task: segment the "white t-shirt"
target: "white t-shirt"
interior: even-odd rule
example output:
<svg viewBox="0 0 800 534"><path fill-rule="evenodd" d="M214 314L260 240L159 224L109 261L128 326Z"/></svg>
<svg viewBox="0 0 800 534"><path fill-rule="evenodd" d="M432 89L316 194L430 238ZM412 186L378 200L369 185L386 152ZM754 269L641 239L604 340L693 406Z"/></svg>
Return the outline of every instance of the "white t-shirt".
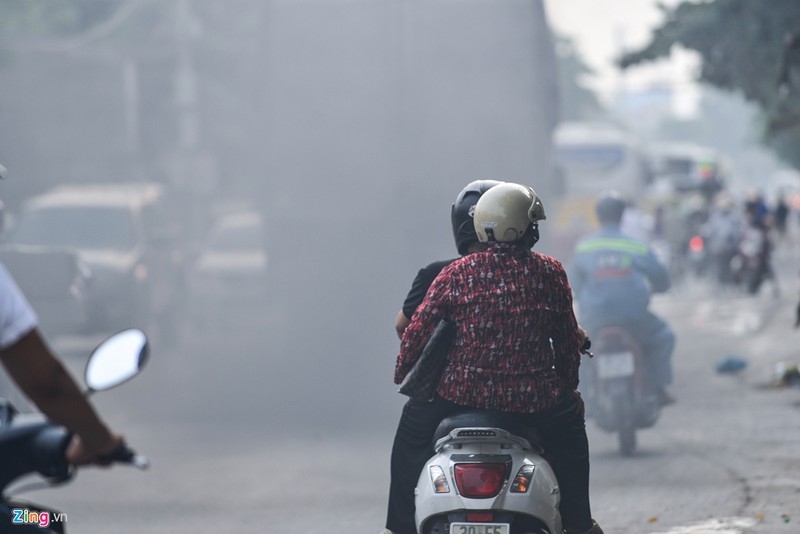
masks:
<svg viewBox="0 0 800 534"><path fill-rule="evenodd" d="M38 323L38 319L34 311L18 286L4 265L0 264L0 350L4 350L18 341L36 327Z"/></svg>

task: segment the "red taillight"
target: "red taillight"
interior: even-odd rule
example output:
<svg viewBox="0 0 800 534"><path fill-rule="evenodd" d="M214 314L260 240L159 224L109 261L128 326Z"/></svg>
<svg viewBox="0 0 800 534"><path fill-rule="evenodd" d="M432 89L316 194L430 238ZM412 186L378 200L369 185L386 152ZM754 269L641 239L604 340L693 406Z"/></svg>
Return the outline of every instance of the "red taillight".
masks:
<svg viewBox="0 0 800 534"><path fill-rule="evenodd" d="M484 523L493 521L493 513L486 512L484 513L467 513L467 522L482 522Z"/></svg>
<svg viewBox="0 0 800 534"><path fill-rule="evenodd" d="M692 252L702 252L704 246L704 242L702 236L695 236L691 238L689 243L689 247Z"/></svg>
<svg viewBox="0 0 800 534"><path fill-rule="evenodd" d="M471 463L473 464L455 464L454 471L456 483L461 495L468 498L490 498L495 496L500 492L506 477L506 468L505 464Z"/></svg>

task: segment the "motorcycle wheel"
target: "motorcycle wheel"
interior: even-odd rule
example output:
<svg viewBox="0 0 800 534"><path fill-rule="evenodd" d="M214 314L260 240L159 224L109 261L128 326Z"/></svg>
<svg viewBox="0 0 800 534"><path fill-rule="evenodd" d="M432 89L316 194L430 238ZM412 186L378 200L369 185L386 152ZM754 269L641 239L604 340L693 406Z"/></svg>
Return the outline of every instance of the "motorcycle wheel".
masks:
<svg viewBox="0 0 800 534"><path fill-rule="evenodd" d="M627 425L619 430L618 437L619 446L621 454L625 456L632 456L635 452L637 443L636 434L636 429L631 425Z"/></svg>
<svg viewBox="0 0 800 534"><path fill-rule="evenodd" d="M616 407L619 422L618 431L618 442L620 453L624 456L630 456L634 454L637 444L636 433L635 416L633 404L630 398L617 398Z"/></svg>

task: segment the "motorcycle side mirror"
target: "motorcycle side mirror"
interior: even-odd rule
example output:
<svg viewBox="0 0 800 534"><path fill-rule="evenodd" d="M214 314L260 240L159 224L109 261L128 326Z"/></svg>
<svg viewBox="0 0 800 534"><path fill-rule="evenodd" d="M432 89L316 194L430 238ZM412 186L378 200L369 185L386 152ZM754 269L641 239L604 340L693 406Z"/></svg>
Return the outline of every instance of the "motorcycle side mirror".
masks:
<svg viewBox="0 0 800 534"><path fill-rule="evenodd" d="M115 334L103 342L94 350L87 363L85 374L85 381L87 385L87 395L94 392L107 390L117 386L129 380L138 374L146 363L149 353L149 346L147 337L141 329L128 329Z"/></svg>

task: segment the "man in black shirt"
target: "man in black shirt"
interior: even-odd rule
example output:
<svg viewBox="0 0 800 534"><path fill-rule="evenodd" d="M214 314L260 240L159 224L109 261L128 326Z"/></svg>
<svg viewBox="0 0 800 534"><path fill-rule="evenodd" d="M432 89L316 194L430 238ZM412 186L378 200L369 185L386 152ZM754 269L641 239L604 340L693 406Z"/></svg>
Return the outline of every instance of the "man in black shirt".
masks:
<svg viewBox="0 0 800 534"><path fill-rule="evenodd" d="M478 249L480 245L473 224L473 213L478 199L489 189L495 185L504 182L493 180L478 180L470 183L461 191L451 209L451 219L456 246L460 256L464 256ZM396 318L395 325L398 337L402 338L402 334L408 325L415 310L422 303L429 287L442 269L458 258L436 261L420 269L405 300L403 305Z"/></svg>
<svg viewBox="0 0 800 534"><path fill-rule="evenodd" d="M419 305L423 301L428 289L441 270L456 259L456 258L446 260L436 261L421 269L419 271L414 280L402 307L396 318L395 325L398 337L402 338L403 333L408 325L414 312ZM475 248L477 244L471 244L468 248ZM468 249L468 253L473 251Z"/></svg>
<svg viewBox="0 0 800 534"><path fill-rule="evenodd" d="M433 454L431 439L440 419L440 415L430 409L430 403L410 398L403 409L394 440L391 458L391 478L386 528L381 534L411 534L417 532L414 520L414 492L419 472L409 472L408 465L423 465ZM503 182L491 180L478 180L470 183L461 191L451 209L451 219L454 237L459 254L463 256L475 251L481 246L474 228L473 217L475 206L479 198L492 187ZM441 270L457 258L434 262L419 270L403 305L396 318L395 325L398 337L402 338L403 333L409 324L415 310L424 299L428 289Z"/></svg>

